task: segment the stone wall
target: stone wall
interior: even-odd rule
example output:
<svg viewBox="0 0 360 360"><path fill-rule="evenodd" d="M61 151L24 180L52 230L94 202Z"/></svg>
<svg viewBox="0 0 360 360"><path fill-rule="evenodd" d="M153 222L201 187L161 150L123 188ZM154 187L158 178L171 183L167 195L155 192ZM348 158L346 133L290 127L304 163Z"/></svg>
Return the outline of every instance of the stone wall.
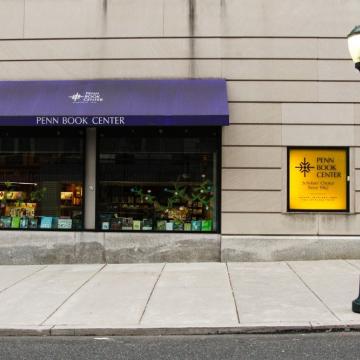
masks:
<svg viewBox="0 0 360 360"><path fill-rule="evenodd" d="M212 234L152 234L130 233L115 233L36 231L0 231L0 265L43 264L53 264L62 263L66 264L79 263L110 263L163 262L209 262L220 261L220 235Z"/></svg>
<svg viewBox="0 0 360 360"><path fill-rule="evenodd" d="M0 80L52 79L151 78L194 78L219 77L227 79L231 125L223 129L222 168L222 233L225 247L227 235L232 242L238 239L239 245L252 241L250 235L259 236L265 242L275 235L324 236L357 236L360 232L360 103L360 78L348 56L346 35L359 20L360 4L359 0L305 0L301 1L265 0L65 0L58 1L26 0L2 0L0 4ZM350 146L350 214L286 214L286 146Z"/></svg>

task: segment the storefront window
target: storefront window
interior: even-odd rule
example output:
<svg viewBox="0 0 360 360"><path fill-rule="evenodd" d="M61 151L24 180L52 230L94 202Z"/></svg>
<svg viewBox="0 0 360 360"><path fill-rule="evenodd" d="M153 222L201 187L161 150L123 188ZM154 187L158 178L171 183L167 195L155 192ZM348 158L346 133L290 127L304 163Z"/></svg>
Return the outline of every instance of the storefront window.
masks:
<svg viewBox="0 0 360 360"><path fill-rule="evenodd" d="M0 229L45 229L59 230L82 229L83 213L83 130L23 128L1 128L0 136Z"/></svg>
<svg viewBox="0 0 360 360"><path fill-rule="evenodd" d="M128 129L103 129L99 130L98 189L97 214L98 229L105 231L141 231L214 232L218 230L217 203L218 169L219 129L208 127L186 128L139 128Z"/></svg>

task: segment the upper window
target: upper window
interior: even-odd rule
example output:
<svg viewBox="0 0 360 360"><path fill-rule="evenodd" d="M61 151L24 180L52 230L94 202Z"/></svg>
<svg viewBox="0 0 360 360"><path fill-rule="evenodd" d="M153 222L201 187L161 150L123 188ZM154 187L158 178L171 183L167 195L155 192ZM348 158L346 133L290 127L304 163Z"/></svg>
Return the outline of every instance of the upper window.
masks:
<svg viewBox="0 0 360 360"><path fill-rule="evenodd" d="M82 229L83 217L83 130L66 129L0 128L0 135L0 228L25 229Z"/></svg>
<svg viewBox="0 0 360 360"><path fill-rule="evenodd" d="M217 210L218 202L219 129L208 127L186 128L139 128L99 129L98 189L97 214L98 229L102 230L125 231L171 231L214 232L219 230L218 214Z"/></svg>

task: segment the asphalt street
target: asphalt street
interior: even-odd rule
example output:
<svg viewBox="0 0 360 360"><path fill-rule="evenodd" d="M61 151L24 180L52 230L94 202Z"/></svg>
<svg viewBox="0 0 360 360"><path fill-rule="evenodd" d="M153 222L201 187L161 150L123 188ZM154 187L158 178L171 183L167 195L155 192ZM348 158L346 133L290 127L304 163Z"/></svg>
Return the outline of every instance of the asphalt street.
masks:
<svg viewBox="0 0 360 360"><path fill-rule="evenodd" d="M351 332L340 332L338 333L286 334L262 335L236 335L202 336L123 337L6 337L0 338L0 360L22 360L33 359L40 360L44 359L49 360L93 360L124 359L128 360L151 359L157 360L168 359L192 360L197 359L267 359L272 360L291 359L322 359L326 360L339 359L360 359L360 333Z"/></svg>

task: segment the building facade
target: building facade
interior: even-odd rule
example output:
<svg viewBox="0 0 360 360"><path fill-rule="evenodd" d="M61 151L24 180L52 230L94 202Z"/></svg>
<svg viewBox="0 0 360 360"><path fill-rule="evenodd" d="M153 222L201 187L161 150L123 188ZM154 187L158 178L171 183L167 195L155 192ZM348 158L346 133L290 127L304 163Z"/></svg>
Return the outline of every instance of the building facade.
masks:
<svg viewBox="0 0 360 360"><path fill-rule="evenodd" d="M175 229L160 223L162 231L157 231L157 219L152 222L150 232L137 228L111 231L112 218L100 217L99 197L109 204L122 198L101 187L100 161L111 162L111 155L98 156L102 140L104 148L112 142L106 138L130 139L132 126L114 135L113 128L77 127L78 135L68 127L4 127L0 129L3 142L0 158L19 152L21 141L30 136L37 139L62 138L44 146L67 149L47 182L68 181L56 186L64 208L69 205L75 213L69 230L69 212L58 214L64 229L46 229L46 218L43 228L25 229L10 225L0 230L0 263L179 261L249 261L340 258L358 258L360 254L360 134L360 79L348 55L346 35L359 22L360 2L355 0L327 0L294 2L275 0L83 0L41 1L5 0L0 3L0 81L97 80L147 80L226 79L230 125L219 127L190 127L190 135L181 135L181 141L191 147L191 141L206 144L199 154L218 152L218 160L205 173L193 171L198 178L187 196L194 195L195 188L201 189L201 175L211 176L211 186L218 189L211 214L191 218ZM13 184L33 182L11 179L11 172L3 172L2 192L17 192ZM206 231L185 230L180 227L192 221L206 221ZM166 127L168 140L186 128L178 126ZM162 126L151 126L140 134L137 138L152 138L150 132L161 130ZM46 197L39 188L29 188L27 198ZM130 178L124 177L130 192L154 190L136 187ZM316 186L310 178L315 172L327 178ZM123 155L131 142L121 144ZM82 219L78 228L74 225L81 212ZM124 155L119 165L129 166ZM104 165L103 173L108 174L112 167ZM302 176L298 185L294 184L296 174ZM4 212L5 217L25 217ZM48 193L52 184L42 185ZM181 174L176 170L173 181ZM164 179L162 188L169 190ZM0 108L0 116L8 115ZM109 182L120 179L103 178ZM68 171L67 179L60 177ZM51 150L53 158L60 158ZM119 145L116 139L112 148Z"/></svg>

